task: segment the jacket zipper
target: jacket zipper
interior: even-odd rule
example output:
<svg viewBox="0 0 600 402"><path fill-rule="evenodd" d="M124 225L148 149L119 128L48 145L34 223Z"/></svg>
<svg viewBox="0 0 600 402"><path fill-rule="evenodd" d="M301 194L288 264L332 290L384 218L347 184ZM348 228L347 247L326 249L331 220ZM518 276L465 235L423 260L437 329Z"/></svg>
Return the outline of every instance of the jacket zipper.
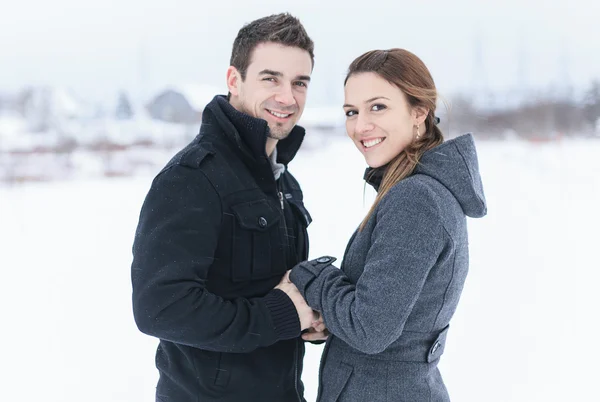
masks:
<svg viewBox="0 0 600 402"><path fill-rule="evenodd" d="M277 181L276 185L277 189L277 192L280 203L282 214L284 228L284 232L286 240L286 256L290 259L289 250L289 241L287 224L284 209L285 211L284 202L284 196L281 190L280 185L280 181ZM298 388L298 381L299 373L298 367L299 351L299 342L296 338L294 353L294 386L296 393L299 402L303 401L300 395Z"/></svg>
<svg viewBox="0 0 600 402"><path fill-rule="evenodd" d="M298 357L299 359L298 353L299 345L299 341L296 339L295 351L294 356L294 363L295 383L295 388L297 397L299 402L302 402L302 398L300 396L298 388L298 379L299 375L298 370Z"/></svg>
<svg viewBox="0 0 600 402"><path fill-rule="evenodd" d="M276 184L276 188L278 196L280 203L282 215L284 230L284 239L285 249L286 261L288 265L292 256L290 254L290 247L289 242L290 240L288 234L288 230L284 208L284 197L280 187L280 183L279 180Z"/></svg>
<svg viewBox="0 0 600 402"><path fill-rule="evenodd" d="M298 386L298 379L299 375L298 370L298 363L299 355L298 351L299 347L299 342L300 341L296 340L294 352L294 386L296 393L299 402L302 402L302 399L299 393ZM285 233L286 239L289 243L288 231L286 219L284 209L284 196L278 185L278 195L280 202L283 219ZM286 255L289 254L289 244L286 250Z"/></svg>

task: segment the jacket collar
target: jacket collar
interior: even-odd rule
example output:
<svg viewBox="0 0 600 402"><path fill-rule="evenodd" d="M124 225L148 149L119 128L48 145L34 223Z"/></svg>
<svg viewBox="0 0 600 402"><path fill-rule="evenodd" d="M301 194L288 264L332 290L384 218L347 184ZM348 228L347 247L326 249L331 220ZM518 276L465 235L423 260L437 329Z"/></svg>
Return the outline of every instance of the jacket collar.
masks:
<svg viewBox="0 0 600 402"><path fill-rule="evenodd" d="M367 167L362 178L378 192L383 178L387 168L387 165L385 165L377 168Z"/></svg>
<svg viewBox="0 0 600 402"><path fill-rule="evenodd" d="M266 154L266 143L269 133L269 128L267 122L263 119L256 118L239 111L232 106L224 95L216 95L206 108L217 121L225 134L236 146L245 158L257 162L265 162L269 160ZM293 160L299 149L303 141L305 133L304 128L296 125L285 139L278 141L277 148L277 162L286 165ZM203 124L210 124L210 116L206 112L203 118Z"/></svg>

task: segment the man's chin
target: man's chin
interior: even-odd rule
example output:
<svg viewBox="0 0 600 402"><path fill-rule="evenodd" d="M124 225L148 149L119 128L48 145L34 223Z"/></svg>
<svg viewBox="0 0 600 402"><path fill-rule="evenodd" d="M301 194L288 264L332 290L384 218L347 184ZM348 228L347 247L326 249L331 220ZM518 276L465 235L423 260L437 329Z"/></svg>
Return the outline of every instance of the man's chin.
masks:
<svg viewBox="0 0 600 402"><path fill-rule="evenodd" d="M290 134L280 135L275 135L271 134L267 137L269 138L277 140L282 140L286 139L289 135Z"/></svg>
<svg viewBox="0 0 600 402"><path fill-rule="evenodd" d="M283 127L279 126L273 127L269 126L269 133L268 137L273 139L282 140L288 137L291 132L291 129L295 126L293 126L289 129L283 129Z"/></svg>

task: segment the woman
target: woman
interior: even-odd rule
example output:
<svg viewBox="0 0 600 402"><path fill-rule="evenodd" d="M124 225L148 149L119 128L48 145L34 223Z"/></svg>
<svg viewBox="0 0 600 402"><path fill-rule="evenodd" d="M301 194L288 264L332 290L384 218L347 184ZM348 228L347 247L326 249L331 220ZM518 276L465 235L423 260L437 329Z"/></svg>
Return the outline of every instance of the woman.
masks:
<svg viewBox="0 0 600 402"><path fill-rule="evenodd" d="M424 63L412 53L401 49L369 51L351 63L345 83L346 132L370 165L364 177L378 192L373 206L349 242L340 270L333 266L334 258L326 257L301 263L292 269L289 278L312 308L321 313L324 323L331 335L327 341L321 364L318 400L324 402L341 401L450 401L437 365L444 349L449 323L456 309L468 269L468 245L466 217L482 217L487 213L474 143L470 134L444 142L435 114L437 94L433 79Z"/></svg>

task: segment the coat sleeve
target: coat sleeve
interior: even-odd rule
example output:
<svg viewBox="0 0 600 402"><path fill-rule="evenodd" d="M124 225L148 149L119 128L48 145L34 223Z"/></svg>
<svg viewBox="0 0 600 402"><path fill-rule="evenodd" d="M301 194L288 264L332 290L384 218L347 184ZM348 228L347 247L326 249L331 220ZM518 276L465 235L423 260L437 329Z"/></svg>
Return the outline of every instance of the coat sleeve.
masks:
<svg viewBox="0 0 600 402"><path fill-rule="evenodd" d="M142 207L133 247L133 260L131 270L133 290L133 309L135 321L140 331L158 338L207 350L242 353L270 345L280 340L289 339L300 336L300 324L294 304L285 293L279 290L272 290L263 297L224 299L206 290L208 272L213 262L221 225L221 200L212 185L200 170L174 165L160 173L153 182Z"/></svg>
<svg viewBox="0 0 600 402"><path fill-rule="evenodd" d="M443 251L446 237L432 191L424 185L411 186L409 190L397 184L382 200L376 214L376 224L373 231L363 273L356 284L351 282L342 271L330 264L336 259L325 257L301 263L294 267L290 276L292 282L296 285L311 307L321 312L325 323L330 332L356 349L369 354L380 353L400 337L407 319L421 291L428 274Z"/></svg>

